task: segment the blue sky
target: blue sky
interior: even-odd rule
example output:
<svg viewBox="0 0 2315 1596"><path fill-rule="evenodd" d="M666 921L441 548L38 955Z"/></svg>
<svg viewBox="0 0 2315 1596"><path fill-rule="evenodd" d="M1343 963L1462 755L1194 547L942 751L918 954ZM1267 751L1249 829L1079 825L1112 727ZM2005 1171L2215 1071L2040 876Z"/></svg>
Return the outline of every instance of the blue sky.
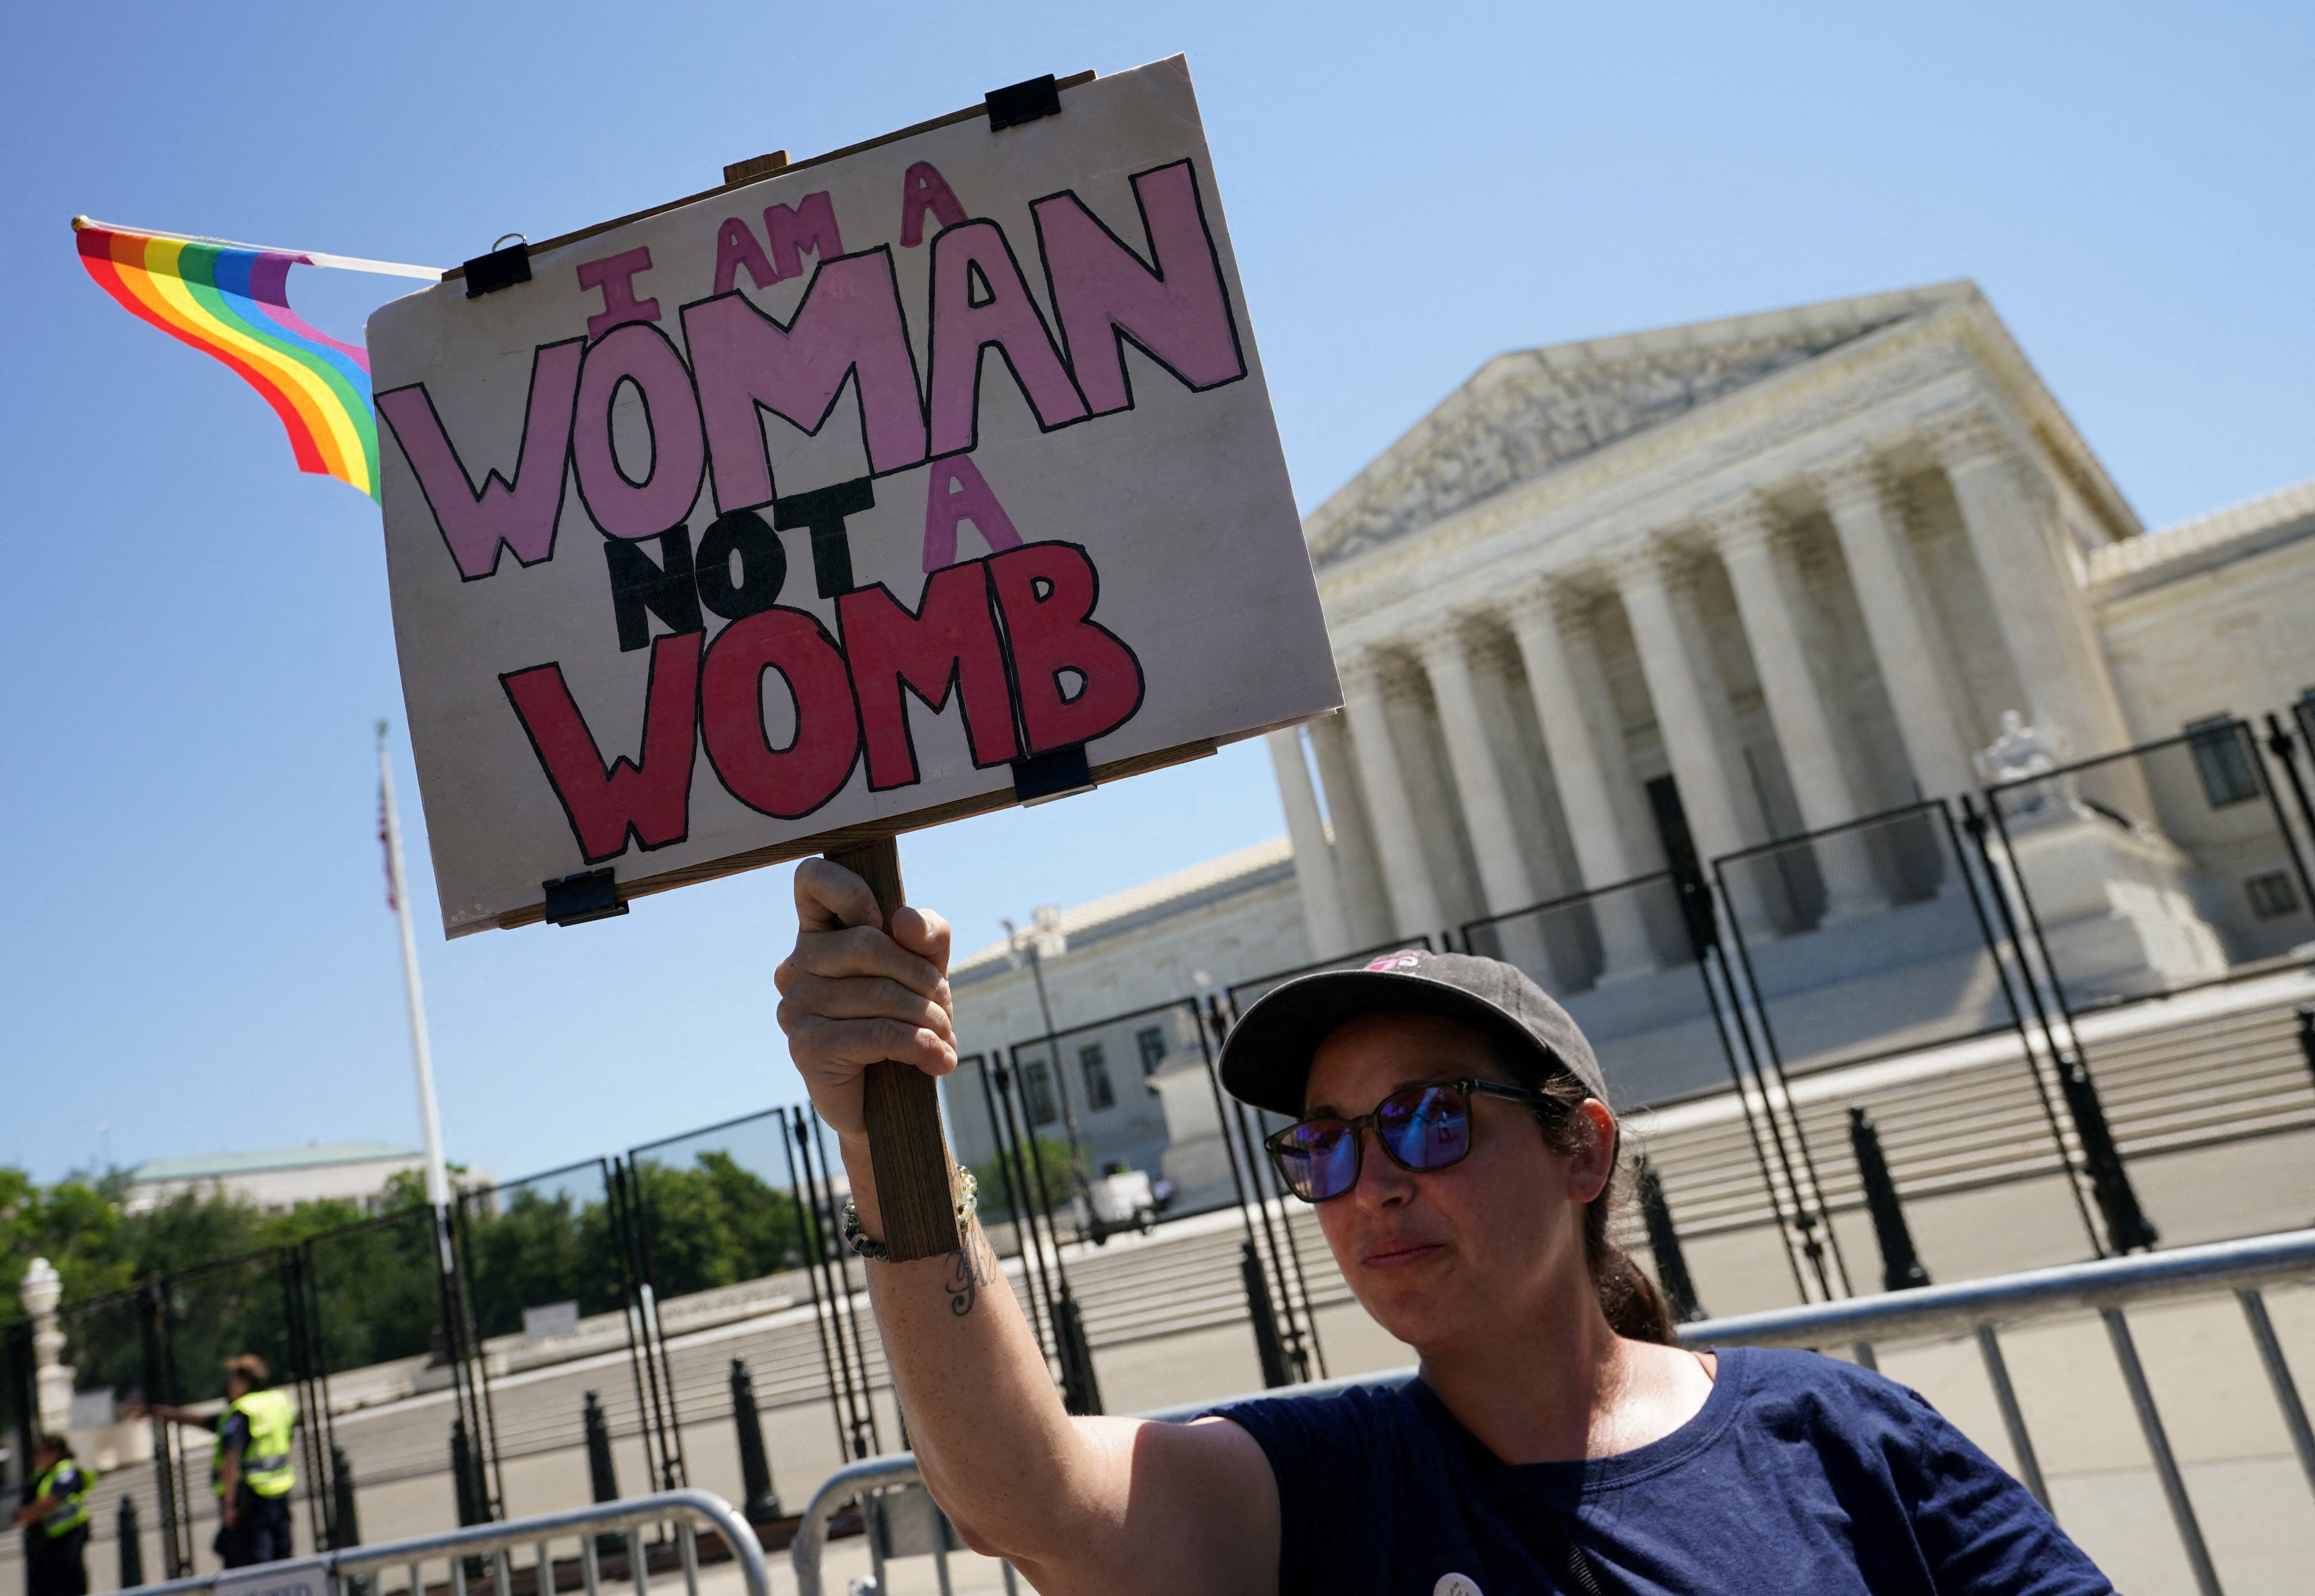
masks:
<svg viewBox="0 0 2315 1596"><path fill-rule="evenodd" d="M1 824L9 841L0 942L0 1157L47 1177L100 1160L416 1133L395 950L375 838L371 722L402 717L375 509L341 483L296 474L278 423L227 371L129 318L81 273L66 226L71 214L348 254L454 263L512 229L540 238L712 185L724 163L781 146L802 157L950 110L1022 77L1190 56L1300 501L1315 505L1495 351L1961 277L1975 278L2151 527L2314 474L2315 11L2286 5L548 5L239 6L33 6L15 14L0 71L0 288L13 308L0 415L10 519L0 650ZM510 1176L794 1098L768 977L794 931L785 869L648 900L621 921L421 943L450 1154ZM971 947L1035 903L1089 898L1283 829L1259 745L1062 804L964 824L903 844L912 897L948 912ZM298 270L292 297L317 324L350 338L395 280Z"/></svg>

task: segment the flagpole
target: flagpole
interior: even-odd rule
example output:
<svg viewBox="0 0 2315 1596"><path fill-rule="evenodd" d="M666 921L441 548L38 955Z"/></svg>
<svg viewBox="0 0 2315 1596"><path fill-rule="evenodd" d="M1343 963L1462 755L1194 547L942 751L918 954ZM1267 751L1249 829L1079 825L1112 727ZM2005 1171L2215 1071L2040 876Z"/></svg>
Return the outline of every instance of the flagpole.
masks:
<svg viewBox="0 0 2315 1596"><path fill-rule="evenodd" d="M292 256L315 267L349 270L373 274L402 276L436 281L442 279L442 270L435 267L243 244L230 240L146 228L118 226L79 214L70 219L75 233L92 228L174 242L208 244Z"/></svg>
<svg viewBox="0 0 2315 1596"><path fill-rule="evenodd" d="M446 1209L451 1198L444 1157L413 925L386 738L386 723L377 722L377 750L381 798L381 814L388 875L398 923L412 1054L423 1135L427 1201L437 1211Z"/></svg>

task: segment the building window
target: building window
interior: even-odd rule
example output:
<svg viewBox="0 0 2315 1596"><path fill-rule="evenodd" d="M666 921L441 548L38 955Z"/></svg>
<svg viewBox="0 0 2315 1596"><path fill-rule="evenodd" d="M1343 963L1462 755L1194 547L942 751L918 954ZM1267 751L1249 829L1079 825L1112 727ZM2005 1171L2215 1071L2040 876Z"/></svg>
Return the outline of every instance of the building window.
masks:
<svg viewBox="0 0 2315 1596"><path fill-rule="evenodd" d="M1041 1125L1053 1123L1058 1118L1048 1065L1042 1061L1024 1067L1022 1073L1023 1093L1033 1123Z"/></svg>
<svg viewBox="0 0 2315 1596"><path fill-rule="evenodd" d="M2261 791L2243 731L2230 716L2188 725L2189 744L2206 797L2213 808L2221 808L2258 797Z"/></svg>
<svg viewBox="0 0 2315 1596"><path fill-rule="evenodd" d="M1145 1079L1153 1075L1168 1055L1163 1027L1153 1026L1138 1031L1136 1039L1141 1071Z"/></svg>
<svg viewBox="0 0 2315 1596"><path fill-rule="evenodd" d="M1099 1042L1082 1046L1078 1052L1088 1107L1092 1112L1113 1107L1114 1099L1104 1047Z"/></svg>
<svg viewBox="0 0 2315 1596"><path fill-rule="evenodd" d="M2243 883L2254 914L2263 920L2293 915L2299 908L2298 896L2291 878L2285 872L2273 872L2248 878Z"/></svg>

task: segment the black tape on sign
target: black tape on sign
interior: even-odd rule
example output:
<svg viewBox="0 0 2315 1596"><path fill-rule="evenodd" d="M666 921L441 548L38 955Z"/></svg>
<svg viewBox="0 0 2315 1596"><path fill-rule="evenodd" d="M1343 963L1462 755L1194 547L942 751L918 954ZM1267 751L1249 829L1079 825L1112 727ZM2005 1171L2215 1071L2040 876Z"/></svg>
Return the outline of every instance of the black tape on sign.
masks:
<svg viewBox="0 0 2315 1596"><path fill-rule="evenodd" d="M1086 749L1083 744L1012 762L1017 802L1026 807L1095 789Z"/></svg>
<svg viewBox="0 0 2315 1596"><path fill-rule="evenodd" d="M464 262L465 297L472 298L532 279L527 243L519 242Z"/></svg>
<svg viewBox="0 0 2315 1596"><path fill-rule="evenodd" d="M1061 108L1056 79L1051 73L1042 76L989 93L984 97L991 132L1060 113Z"/></svg>
<svg viewBox="0 0 2315 1596"><path fill-rule="evenodd" d="M557 926L569 927L630 913L630 906L616 896L613 867L606 866L596 870L575 873L558 880L542 882L545 897L545 919Z"/></svg>

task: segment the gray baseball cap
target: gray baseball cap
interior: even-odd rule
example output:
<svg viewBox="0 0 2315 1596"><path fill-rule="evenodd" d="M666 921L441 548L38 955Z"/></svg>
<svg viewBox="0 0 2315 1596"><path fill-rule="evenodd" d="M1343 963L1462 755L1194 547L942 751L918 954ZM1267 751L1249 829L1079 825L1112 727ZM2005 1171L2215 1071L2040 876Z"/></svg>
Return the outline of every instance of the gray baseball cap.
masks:
<svg viewBox="0 0 2315 1596"><path fill-rule="evenodd" d="M1603 1103L1610 1100L1604 1077L1588 1042L1567 1012L1522 971L1509 963L1486 957L1412 949L1390 953L1358 970L1324 971L1289 980L1259 998L1230 1029L1218 1065L1223 1086L1241 1101L1293 1120L1302 1116L1306 1080L1316 1051L1329 1034L1353 1019L1385 1012L1420 1012L1459 1022L1500 1042L1539 1055L1540 1075L1563 1068Z"/></svg>

